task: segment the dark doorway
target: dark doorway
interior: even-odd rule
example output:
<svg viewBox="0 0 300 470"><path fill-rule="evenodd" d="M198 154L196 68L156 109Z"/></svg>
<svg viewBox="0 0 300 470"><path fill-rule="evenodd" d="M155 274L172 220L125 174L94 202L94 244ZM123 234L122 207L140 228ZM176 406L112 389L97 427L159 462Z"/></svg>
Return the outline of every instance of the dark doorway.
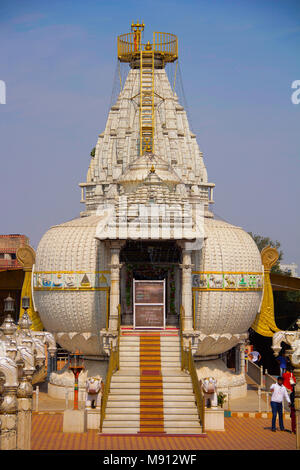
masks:
<svg viewBox="0 0 300 470"><path fill-rule="evenodd" d="M181 250L175 241L138 241L128 240L122 249L120 255L120 260L123 265L121 271L121 299L122 325L133 325L133 280L164 280L166 292L166 326L178 326L179 322L179 317L181 293L181 274L179 265L181 262Z"/></svg>

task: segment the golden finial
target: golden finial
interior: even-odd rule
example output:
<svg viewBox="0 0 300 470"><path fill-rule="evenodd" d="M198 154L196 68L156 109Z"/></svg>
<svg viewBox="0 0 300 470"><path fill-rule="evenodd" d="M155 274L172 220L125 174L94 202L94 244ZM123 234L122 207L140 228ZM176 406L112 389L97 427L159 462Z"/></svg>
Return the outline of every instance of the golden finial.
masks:
<svg viewBox="0 0 300 470"><path fill-rule="evenodd" d="M145 50L150 51L148 50L152 50L152 46L149 40L145 46Z"/></svg>
<svg viewBox="0 0 300 470"><path fill-rule="evenodd" d="M150 170L150 173L153 173L151 174L155 173L155 168L153 164Z"/></svg>

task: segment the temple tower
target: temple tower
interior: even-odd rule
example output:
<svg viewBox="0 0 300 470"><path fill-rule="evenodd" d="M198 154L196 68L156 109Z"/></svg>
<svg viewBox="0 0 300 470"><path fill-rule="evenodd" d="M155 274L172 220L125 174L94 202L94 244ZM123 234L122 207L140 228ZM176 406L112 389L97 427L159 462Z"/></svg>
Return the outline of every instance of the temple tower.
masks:
<svg viewBox="0 0 300 470"><path fill-rule="evenodd" d="M164 397L163 369L172 368L172 378L164 383L180 383L180 353L189 349L195 361L195 369L199 379L213 375L217 380L220 391L232 390L232 397L246 395L246 383L243 367L234 374L224 365L221 355L234 347L240 350L260 307L263 285L263 268L259 251L251 237L241 228L215 218L211 209L214 184L209 182L201 151L189 124L186 112L169 81L165 67L178 60L178 41L174 34L154 32L151 41L143 41L144 24L134 23L130 33L118 37L118 60L129 65L129 72L116 100L110 108L105 128L99 136L89 164L86 181L80 184L84 209L77 218L50 228L40 241L33 271L33 301L45 328L54 333L58 344L70 351L81 350L85 356L86 370L81 379L97 374L105 378L110 351L120 345L121 357L120 382L116 375L113 381L117 391L124 386L121 366L132 365L128 386L135 381L137 385L137 398L145 384L139 379L141 370L145 370L151 348L145 347L147 341L138 342L139 333L151 332L155 335L172 333L170 341L153 344L153 349L161 347L160 362L154 359L155 373L163 380L156 383L160 399L172 413L173 402ZM72 378L63 373L51 375L50 394L64 397L64 386L72 384ZM187 384L187 402L194 403L190 388ZM139 418L135 418L131 428L137 429ZM174 431L173 422L168 429Z"/></svg>

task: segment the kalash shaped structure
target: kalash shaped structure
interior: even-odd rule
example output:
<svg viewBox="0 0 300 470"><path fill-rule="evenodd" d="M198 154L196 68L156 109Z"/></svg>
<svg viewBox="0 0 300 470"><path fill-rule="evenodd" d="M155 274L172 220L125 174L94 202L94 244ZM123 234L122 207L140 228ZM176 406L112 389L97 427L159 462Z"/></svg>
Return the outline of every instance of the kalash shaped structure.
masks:
<svg viewBox="0 0 300 470"><path fill-rule="evenodd" d="M78 350L84 355L86 368L81 378L82 387L86 377L100 375L106 384L102 406L101 431L110 433L150 431L156 430L171 433L201 431L203 406L196 381L210 376L217 380L218 391L230 391L232 399L246 395L246 386L241 348L235 348L240 354L241 369L234 373L227 368L222 358L226 351L243 344L260 308L263 286L263 268L260 254L252 238L242 229L215 218L209 208L213 201L213 183L209 183L202 153L190 128L186 113L169 81L164 66L178 60L178 44L176 35L154 32L152 42L142 43L143 24L132 24L131 32L118 37L118 61L130 64L128 76L115 103L111 107L104 132L100 134L88 169L86 182L80 184L85 208L79 217L52 228L43 236L38 246L33 276L34 305L45 328L54 334L59 345L71 352ZM50 395L63 398L65 387L73 385L73 374L67 370L52 373L49 388Z"/></svg>

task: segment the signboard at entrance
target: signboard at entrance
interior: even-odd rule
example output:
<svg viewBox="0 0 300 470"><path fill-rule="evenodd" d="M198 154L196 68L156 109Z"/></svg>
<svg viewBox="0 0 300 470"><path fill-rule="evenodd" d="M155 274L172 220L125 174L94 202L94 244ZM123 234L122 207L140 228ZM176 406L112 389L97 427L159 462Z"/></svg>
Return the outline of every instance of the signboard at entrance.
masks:
<svg viewBox="0 0 300 470"><path fill-rule="evenodd" d="M134 280L134 328L164 328L165 324L165 281L140 281Z"/></svg>
<svg viewBox="0 0 300 470"><path fill-rule="evenodd" d="M163 304L164 302L164 285L163 281L161 282L143 281L145 282L135 281L135 303L149 303L154 304L158 303Z"/></svg>
<svg viewBox="0 0 300 470"><path fill-rule="evenodd" d="M135 327L158 327L160 328L164 326L164 306L156 305L137 305L135 311Z"/></svg>

